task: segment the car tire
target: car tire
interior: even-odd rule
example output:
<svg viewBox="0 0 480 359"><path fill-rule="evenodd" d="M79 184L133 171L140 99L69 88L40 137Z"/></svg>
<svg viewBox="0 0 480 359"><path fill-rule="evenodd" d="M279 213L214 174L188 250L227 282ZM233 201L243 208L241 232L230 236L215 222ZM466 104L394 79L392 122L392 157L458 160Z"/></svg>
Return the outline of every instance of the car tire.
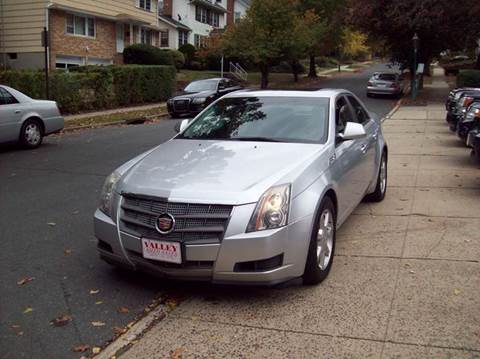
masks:
<svg viewBox="0 0 480 359"><path fill-rule="evenodd" d="M327 277L332 266L334 256L336 235L336 212L335 207L331 199L327 196L322 200L315 218L315 222L311 236L303 278L304 285L315 285L320 283Z"/></svg>
<svg viewBox="0 0 480 359"><path fill-rule="evenodd" d="M25 121L21 128L20 135L20 143L26 148L31 149L36 148L41 145L44 135L42 123L36 119L30 119Z"/></svg>
<svg viewBox="0 0 480 359"><path fill-rule="evenodd" d="M381 202L385 197L387 189L388 179L388 158L386 152L383 152L382 155L378 173L377 178L377 182L376 187L374 192L365 196L365 201L370 202Z"/></svg>
<svg viewBox="0 0 480 359"><path fill-rule="evenodd" d="M367 98L370 98L374 96L371 94L371 93L367 92L366 94Z"/></svg>

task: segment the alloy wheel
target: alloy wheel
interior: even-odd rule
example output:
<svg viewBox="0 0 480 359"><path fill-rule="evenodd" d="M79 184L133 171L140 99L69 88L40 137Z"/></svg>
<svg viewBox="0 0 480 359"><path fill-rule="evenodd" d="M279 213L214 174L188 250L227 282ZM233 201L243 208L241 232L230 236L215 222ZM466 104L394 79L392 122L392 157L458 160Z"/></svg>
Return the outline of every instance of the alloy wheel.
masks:
<svg viewBox="0 0 480 359"><path fill-rule="evenodd" d="M334 229L333 215L330 209L325 209L322 213L320 217L320 221L317 236L317 264L321 270L325 270L328 266L330 262L333 247Z"/></svg>

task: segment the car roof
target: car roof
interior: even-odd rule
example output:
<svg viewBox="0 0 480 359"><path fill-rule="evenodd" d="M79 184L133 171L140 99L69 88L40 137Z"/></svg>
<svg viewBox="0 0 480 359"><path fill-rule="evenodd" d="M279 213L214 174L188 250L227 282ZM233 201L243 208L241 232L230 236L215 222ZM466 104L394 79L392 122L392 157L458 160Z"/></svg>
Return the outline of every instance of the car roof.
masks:
<svg viewBox="0 0 480 359"><path fill-rule="evenodd" d="M311 98L309 97L318 98L328 98L337 96L338 94L345 93L351 94L351 92L347 90L341 89L321 89L314 91L285 90L244 90L237 91L229 94L223 97L275 97L286 97Z"/></svg>

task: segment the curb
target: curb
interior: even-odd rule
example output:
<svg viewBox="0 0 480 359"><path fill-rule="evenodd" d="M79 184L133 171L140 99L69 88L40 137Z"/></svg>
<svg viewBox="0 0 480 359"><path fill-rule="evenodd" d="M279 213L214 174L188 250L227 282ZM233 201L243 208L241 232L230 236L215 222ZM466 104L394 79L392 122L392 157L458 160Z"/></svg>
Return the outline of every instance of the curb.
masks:
<svg viewBox="0 0 480 359"><path fill-rule="evenodd" d="M391 118L398 110L401 106L402 102L403 99L399 99L393 109L386 115L381 119L381 123L383 123L387 120Z"/></svg>
<svg viewBox="0 0 480 359"><path fill-rule="evenodd" d="M86 125L70 127L65 127L62 131L62 133L72 132L73 131L85 129L93 129L113 126L117 125L134 124L139 124L138 120L140 120L137 118L135 119L130 119L99 124ZM168 112L164 113L162 113L143 117L144 122L155 118L159 118L164 117L168 115Z"/></svg>

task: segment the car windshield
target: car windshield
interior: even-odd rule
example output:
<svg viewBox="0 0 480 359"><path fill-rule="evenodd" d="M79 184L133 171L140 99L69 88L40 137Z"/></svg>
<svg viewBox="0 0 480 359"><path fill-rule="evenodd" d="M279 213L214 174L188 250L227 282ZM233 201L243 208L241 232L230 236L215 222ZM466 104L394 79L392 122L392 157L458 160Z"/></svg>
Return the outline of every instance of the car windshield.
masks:
<svg viewBox="0 0 480 359"><path fill-rule="evenodd" d="M325 143L327 137L329 98L297 97L285 97L238 97L222 99L211 106L203 113L181 134L176 138L191 139L231 140L314 143Z"/></svg>
<svg viewBox="0 0 480 359"><path fill-rule="evenodd" d="M218 81L216 80L203 80L201 81L195 81L190 83L185 89L186 92L195 92L210 91L214 91L216 90Z"/></svg>
<svg viewBox="0 0 480 359"><path fill-rule="evenodd" d="M396 79L396 75L394 74L377 74L375 77L376 80L387 81L395 81Z"/></svg>

